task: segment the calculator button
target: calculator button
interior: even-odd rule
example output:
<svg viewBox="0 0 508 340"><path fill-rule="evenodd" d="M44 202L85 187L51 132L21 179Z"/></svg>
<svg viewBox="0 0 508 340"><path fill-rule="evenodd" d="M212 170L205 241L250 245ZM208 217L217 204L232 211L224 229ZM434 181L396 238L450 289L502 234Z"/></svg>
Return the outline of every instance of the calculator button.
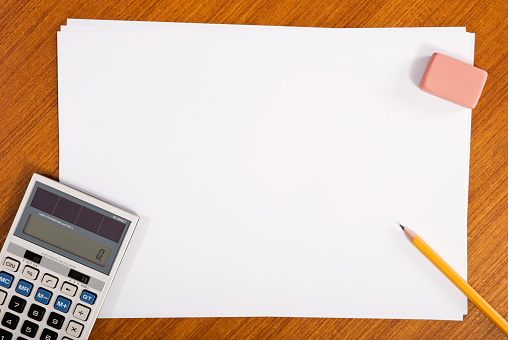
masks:
<svg viewBox="0 0 508 340"><path fill-rule="evenodd" d="M8 306L10 307L8 308L18 313L22 313L26 305L26 301L23 299L17 296L12 296L11 300Z"/></svg>
<svg viewBox="0 0 508 340"><path fill-rule="evenodd" d="M0 286L7 288L9 288L11 287L14 276L11 275L5 272L0 272Z"/></svg>
<svg viewBox="0 0 508 340"><path fill-rule="evenodd" d="M26 320L23 324L21 328L21 333L28 336L32 338L35 337L36 334L39 327L38 325L30 321Z"/></svg>
<svg viewBox="0 0 508 340"><path fill-rule="evenodd" d="M5 330L1 329L0 330L0 340L11 340L12 338L12 333L9 332Z"/></svg>
<svg viewBox="0 0 508 340"><path fill-rule="evenodd" d="M68 295L73 296L75 295L78 287L68 282L65 282L62 284L61 291L64 293Z"/></svg>
<svg viewBox="0 0 508 340"><path fill-rule="evenodd" d="M39 288L37 291L35 298L36 301L46 305L48 304L51 298L52 294L53 293L43 288Z"/></svg>
<svg viewBox="0 0 508 340"><path fill-rule="evenodd" d="M58 278L48 274L45 274L43 277L41 283L51 288L55 288L58 281Z"/></svg>
<svg viewBox="0 0 508 340"><path fill-rule="evenodd" d="M28 250L26 250L24 256L24 258L29 260L33 262L38 264L41 262L42 256L34 253Z"/></svg>
<svg viewBox="0 0 508 340"><path fill-rule="evenodd" d="M6 327L13 330L15 329L20 319L19 317L9 312L6 312L2 320L1 324Z"/></svg>
<svg viewBox="0 0 508 340"><path fill-rule="evenodd" d="M32 304L27 314L29 318L33 319L37 321L41 321L44 315L46 310L43 307L36 304Z"/></svg>
<svg viewBox="0 0 508 340"><path fill-rule="evenodd" d="M4 267L5 268L15 272L18 270L20 262L11 258L7 257L5 260L3 265Z"/></svg>
<svg viewBox="0 0 508 340"><path fill-rule="evenodd" d="M79 298L83 301L89 304L93 304L96 298L96 294L92 293L88 291L84 290Z"/></svg>
<svg viewBox="0 0 508 340"><path fill-rule="evenodd" d="M65 313L68 311L71 304L71 301L59 295L54 305L54 308L60 311Z"/></svg>
<svg viewBox="0 0 508 340"><path fill-rule="evenodd" d="M7 293L5 291L1 290L0 291L0 305L2 305L5 301L5 297L6 299ZM1 340L1 337L0 339Z"/></svg>
<svg viewBox="0 0 508 340"><path fill-rule="evenodd" d="M67 328L66 332L70 335L75 337L79 337L84 327L83 325L74 321L70 321Z"/></svg>
<svg viewBox="0 0 508 340"><path fill-rule="evenodd" d="M23 270L23 275L28 278L34 280L36 279L39 273L39 270L30 266L25 266L25 267Z"/></svg>
<svg viewBox="0 0 508 340"><path fill-rule="evenodd" d="M88 318L91 309L81 304L78 304L75 309L74 313L73 314L74 317L83 321L86 321Z"/></svg>
<svg viewBox="0 0 508 340"><path fill-rule="evenodd" d="M49 316L47 321L47 325L57 329L61 329L65 319L65 317L61 315L54 312L51 312Z"/></svg>
<svg viewBox="0 0 508 340"><path fill-rule="evenodd" d="M48 329L44 329L41 335L40 339L43 340L56 340L58 336L58 334L57 333L53 331Z"/></svg>
<svg viewBox="0 0 508 340"><path fill-rule="evenodd" d="M34 285L24 280L20 280L16 288L16 292L20 294L25 296L29 296Z"/></svg>

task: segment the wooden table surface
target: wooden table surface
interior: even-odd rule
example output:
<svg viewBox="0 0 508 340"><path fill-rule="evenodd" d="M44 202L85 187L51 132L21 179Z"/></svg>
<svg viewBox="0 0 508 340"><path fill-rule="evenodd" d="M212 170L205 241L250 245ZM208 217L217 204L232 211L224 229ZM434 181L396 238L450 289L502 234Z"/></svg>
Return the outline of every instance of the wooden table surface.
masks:
<svg viewBox="0 0 508 340"><path fill-rule="evenodd" d="M56 31L70 18L161 21L208 23L321 27L399 27L422 26L466 26L468 31L476 34L475 65L487 71L489 76L478 106L473 110L471 146L468 228L468 281L502 316L508 316L508 0L452 0L314 0L310 1L288 0L96 0L59 1L55 0L0 0L0 236L3 244L32 173L37 172L58 180L59 168ZM304 318L197 318L175 319L98 319L90 339L397 339L501 339L505 336L469 302L469 313L462 322L414 320L340 319Z"/></svg>

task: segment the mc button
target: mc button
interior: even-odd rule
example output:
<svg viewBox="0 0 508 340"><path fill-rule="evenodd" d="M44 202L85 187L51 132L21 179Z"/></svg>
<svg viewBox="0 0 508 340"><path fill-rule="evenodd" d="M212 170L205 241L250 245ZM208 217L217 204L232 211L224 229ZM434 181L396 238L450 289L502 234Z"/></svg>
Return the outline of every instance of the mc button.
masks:
<svg viewBox="0 0 508 340"><path fill-rule="evenodd" d="M0 272L0 286L7 288L10 288L12 284L12 282L14 278L13 276L5 272Z"/></svg>

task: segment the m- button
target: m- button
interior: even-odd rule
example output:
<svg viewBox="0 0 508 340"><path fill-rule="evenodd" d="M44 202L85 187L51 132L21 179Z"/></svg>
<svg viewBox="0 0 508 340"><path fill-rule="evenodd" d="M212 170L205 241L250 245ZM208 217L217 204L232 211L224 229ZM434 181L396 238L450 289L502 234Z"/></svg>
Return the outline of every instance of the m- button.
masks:
<svg viewBox="0 0 508 340"><path fill-rule="evenodd" d="M4 262L3 266L7 269L15 272L18 270L20 263L20 262L9 257L7 257Z"/></svg>

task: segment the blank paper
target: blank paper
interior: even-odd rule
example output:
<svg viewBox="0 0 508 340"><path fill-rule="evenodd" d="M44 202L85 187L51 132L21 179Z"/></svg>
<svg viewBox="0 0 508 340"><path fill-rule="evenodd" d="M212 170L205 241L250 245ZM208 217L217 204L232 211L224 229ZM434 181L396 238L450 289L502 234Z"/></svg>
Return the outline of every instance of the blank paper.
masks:
<svg viewBox="0 0 508 340"><path fill-rule="evenodd" d="M431 53L438 52L472 63L472 37L462 28L329 29L162 23L139 23L72 20L58 34L58 65L60 152L60 180L138 213L141 219L101 313L101 317L203 317L270 316L356 318L401 318L461 320L467 312L467 299L406 239L397 222L414 229L465 278L467 266L466 239L469 151L471 111L418 90L418 84Z"/></svg>

